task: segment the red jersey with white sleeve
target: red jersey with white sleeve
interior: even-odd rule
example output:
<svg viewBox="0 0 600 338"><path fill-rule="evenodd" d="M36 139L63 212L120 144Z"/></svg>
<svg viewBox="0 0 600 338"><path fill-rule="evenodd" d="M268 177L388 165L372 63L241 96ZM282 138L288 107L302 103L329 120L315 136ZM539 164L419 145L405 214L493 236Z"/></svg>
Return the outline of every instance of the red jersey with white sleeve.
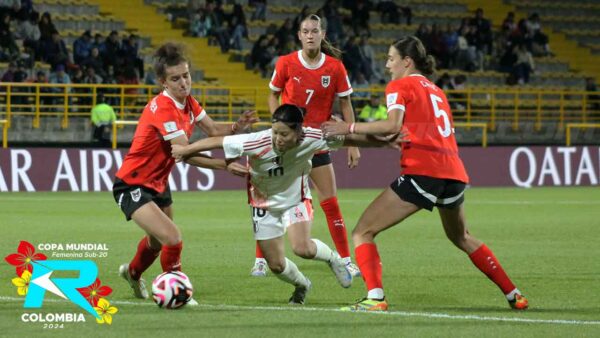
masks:
<svg viewBox="0 0 600 338"><path fill-rule="evenodd" d="M319 63L313 66L309 65L304 59L301 50L279 57L269 86L271 90L277 92L282 92L281 100L282 104L293 104L305 109L304 126L319 128L322 123L330 119L335 96L342 97L350 95L353 91L345 68L342 61L322 53Z"/></svg>
<svg viewBox="0 0 600 338"><path fill-rule="evenodd" d="M205 117L206 113L196 100L192 96L188 96L184 105L178 102L165 91L163 91L149 102L144 108L134 135L130 149L116 175L128 185L137 185L149 188L159 193L164 192L168 183L168 178L175 163L175 159L171 155L171 145L169 141L184 134L189 139L192 133L194 124Z"/></svg>
<svg viewBox="0 0 600 338"><path fill-rule="evenodd" d="M394 109L400 109L404 111L403 128L408 133L407 137L411 142L403 143L400 163L402 174L420 175L444 179L452 179L468 183L468 177L462 161L459 156L457 143L455 138L453 121L448 101L443 91L425 77L419 74L414 74L403 78L391 81L386 88L386 97L388 113Z"/></svg>

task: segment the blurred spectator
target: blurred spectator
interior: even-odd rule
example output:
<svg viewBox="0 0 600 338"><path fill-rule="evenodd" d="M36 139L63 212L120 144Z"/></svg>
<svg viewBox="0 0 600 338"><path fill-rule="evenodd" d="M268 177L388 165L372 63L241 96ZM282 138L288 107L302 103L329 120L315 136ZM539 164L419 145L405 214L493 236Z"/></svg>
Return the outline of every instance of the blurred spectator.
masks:
<svg viewBox="0 0 600 338"><path fill-rule="evenodd" d="M251 18L252 21L259 20L264 21L266 20L267 2L266 0L249 0L248 5L255 8L255 10L252 15Z"/></svg>
<svg viewBox="0 0 600 338"><path fill-rule="evenodd" d="M93 134L93 140L95 140L100 147L111 147L111 139L112 125L116 119L115 113L112 107L106 103L103 94L98 94L97 96L96 105L91 110L91 121L94 127Z"/></svg>
<svg viewBox="0 0 600 338"><path fill-rule="evenodd" d="M212 25L211 20L207 16L204 10L200 10L195 14L193 15L190 24L190 35L194 37L206 37L211 29Z"/></svg>
<svg viewBox="0 0 600 338"><path fill-rule="evenodd" d="M457 43L456 66L460 70L474 71L477 67L477 52L475 47L470 45L469 44L466 37L471 28L468 26L464 26L460 29Z"/></svg>
<svg viewBox="0 0 600 338"><path fill-rule="evenodd" d="M380 96L375 94L370 96L369 103L363 107L358 117L360 122L370 122L380 120L387 120L387 108L381 104Z"/></svg>
<svg viewBox="0 0 600 338"><path fill-rule="evenodd" d="M353 1L350 9L351 11L351 24L354 30L354 33L358 35L362 32L367 32L370 36L370 28L369 24L370 16L370 5L367 1L363 0L356 0L358 1Z"/></svg>
<svg viewBox="0 0 600 338"><path fill-rule="evenodd" d="M469 25L475 27L474 33L477 35L477 42L476 47L484 53L488 55L492 53L493 47L493 35L490 21L484 17L484 13L482 8L478 8L475 13L475 17L471 19Z"/></svg>
<svg viewBox="0 0 600 338"><path fill-rule="evenodd" d="M123 73L117 80L119 84L131 85L135 85L139 84L139 78L135 68L130 65L125 68ZM125 97L124 100L125 106L129 107L128 109L133 108L137 100L138 88L128 88L124 90Z"/></svg>
<svg viewBox="0 0 600 338"><path fill-rule="evenodd" d="M131 65L135 67L140 77L144 77L144 67L143 60L139 56L139 48L138 37L134 34L130 34L128 38L123 40L121 47L121 54L123 58L125 65Z"/></svg>
<svg viewBox="0 0 600 338"><path fill-rule="evenodd" d="M456 59L458 51L458 41L459 35L457 30L452 24L448 23L442 37L446 52L445 56L441 58L441 67L450 69L454 67L456 63Z"/></svg>
<svg viewBox="0 0 600 338"><path fill-rule="evenodd" d="M345 36L342 23L342 17L338 10L339 6L338 5L337 0L326 0L325 3L321 9L322 13L326 20L326 35L330 42L334 44L338 43L338 41L343 40Z"/></svg>
<svg viewBox="0 0 600 338"><path fill-rule="evenodd" d="M466 114L467 97L467 93L452 93L450 96L451 107L454 111L453 110L453 115L458 115L458 116ZM467 89L466 86L467 78L464 74L460 74L455 77L453 82L454 90L459 91L463 91Z"/></svg>
<svg viewBox="0 0 600 338"><path fill-rule="evenodd" d="M347 42L343 49L343 62L350 76L350 79L353 81L359 72L366 73L370 67L367 66L367 62L364 58L357 43L358 38L355 36L353 36L348 38Z"/></svg>
<svg viewBox="0 0 600 338"><path fill-rule="evenodd" d="M235 4L233 8L233 11L230 17L229 23L230 31L229 29L230 40L229 42L230 48L237 50L242 50L242 38L248 38L248 30L246 24L246 19L241 5Z"/></svg>
<svg viewBox="0 0 600 338"><path fill-rule="evenodd" d="M519 44L516 49L515 53L516 57L516 62L514 68L515 75L519 84L523 84L528 83L530 78L530 74L535 70L535 66L533 58L531 53L526 48L525 44Z"/></svg>
<svg viewBox="0 0 600 338"><path fill-rule="evenodd" d="M9 13L4 13L0 14L0 47L2 50L2 55L3 61L17 60L19 58L20 54L19 48L15 40L15 36L10 29L11 27L11 18Z"/></svg>
<svg viewBox="0 0 600 338"><path fill-rule="evenodd" d="M73 42L73 60L75 64L79 65L90 56L93 43L92 38L91 32L87 29L84 33Z"/></svg>
<svg viewBox="0 0 600 338"><path fill-rule="evenodd" d="M592 94L588 94L587 98L589 105L589 107L593 110L600 110L600 95ZM585 91L590 92L596 92L598 91L596 83L594 77L588 77L587 76L586 81Z"/></svg>
<svg viewBox="0 0 600 338"><path fill-rule="evenodd" d="M52 92L50 88L49 87L41 86L40 89L40 105L43 106L47 106L52 104L53 100L51 96L45 95ZM48 80L44 71L38 71L35 78L33 82L36 83L43 84L47 84Z"/></svg>
<svg viewBox="0 0 600 338"><path fill-rule="evenodd" d="M274 56L268 49L269 41L267 35L261 35L254 45L251 52L250 57L250 61L251 65L256 72L260 71L262 76L264 77L268 74L267 69L268 64L270 63Z"/></svg>
<svg viewBox="0 0 600 338"><path fill-rule="evenodd" d="M369 97L370 84L362 72L358 72L355 77L354 81L351 84L354 91L353 96L357 98L365 98Z"/></svg>
<svg viewBox="0 0 600 338"><path fill-rule="evenodd" d="M529 32L532 37L532 45L530 49L533 55L540 56L545 56L550 54L549 41L548 36L541 31L540 17L537 13L533 13L528 19L527 23Z"/></svg>
<svg viewBox="0 0 600 338"><path fill-rule="evenodd" d="M121 53L121 42L119 38L118 32L112 30L105 42L105 46L106 52L104 59L105 67L108 67L108 65L112 65L115 68L120 67L122 63L122 58L120 57Z"/></svg>
<svg viewBox="0 0 600 338"><path fill-rule="evenodd" d="M452 79L448 73L445 73L435 82L436 86L443 90L443 91L452 90L454 89L454 86L452 82Z"/></svg>
<svg viewBox="0 0 600 338"><path fill-rule="evenodd" d="M58 31L54 31L52 35L52 39L43 43L42 52L42 60L48 63L54 68L60 65L66 67L69 60L69 56L67 48Z"/></svg>
<svg viewBox="0 0 600 338"><path fill-rule="evenodd" d="M94 36L94 40L92 44L92 48L97 48L101 58L102 58L103 61L106 55L106 45L105 40L102 34L98 33L97 32Z"/></svg>
<svg viewBox="0 0 600 338"><path fill-rule="evenodd" d="M15 34L17 39L23 39L23 46L27 53L29 53L35 61L39 56L35 57L38 53L39 46L39 42L41 35L38 24L39 18L39 13L33 11L27 20L21 21L17 24L17 26Z"/></svg>
<svg viewBox="0 0 600 338"><path fill-rule="evenodd" d="M363 34L360 39L360 43L359 48L361 54L367 65L367 73L369 77L368 80L372 83L379 83L384 81L382 73L379 67L379 62L377 62L375 52L373 48L369 42L369 35Z"/></svg>
<svg viewBox="0 0 600 338"><path fill-rule="evenodd" d="M515 21L515 17L514 12L509 12L504 20L502 24L501 30L504 32L513 32L517 27Z"/></svg>
<svg viewBox="0 0 600 338"><path fill-rule="evenodd" d="M41 37L42 42L51 40L53 32L57 31L57 30L54 24L53 24L51 16L49 12L44 12L42 15L38 25L40 31Z"/></svg>
<svg viewBox="0 0 600 338"><path fill-rule="evenodd" d="M410 7L406 6L399 6L393 1L389 1L385 0L383 1L379 1L376 7L376 11L380 12L381 18L380 17L381 22L385 24L389 23L396 24L400 24L401 19L404 17L407 26L412 24L412 11Z"/></svg>
<svg viewBox="0 0 600 338"><path fill-rule="evenodd" d="M105 73L104 68L104 62L97 47L93 47L90 54L86 59L82 61L80 65L85 68L90 68L94 69L95 73L103 77Z"/></svg>
<svg viewBox="0 0 600 338"><path fill-rule="evenodd" d="M294 18L293 23L293 31L297 33L300 29L300 25L302 21L305 18L310 14L311 14L310 9L308 5L304 5L300 13Z"/></svg>
<svg viewBox="0 0 600 338"><path fill-rule="evenodd" d="M94 68L92 67L88 67L86 68L85 69L85 75L83 81L83 83L88 84L101 84L103 81L102 77L97 74L96 73Z"/></svg>

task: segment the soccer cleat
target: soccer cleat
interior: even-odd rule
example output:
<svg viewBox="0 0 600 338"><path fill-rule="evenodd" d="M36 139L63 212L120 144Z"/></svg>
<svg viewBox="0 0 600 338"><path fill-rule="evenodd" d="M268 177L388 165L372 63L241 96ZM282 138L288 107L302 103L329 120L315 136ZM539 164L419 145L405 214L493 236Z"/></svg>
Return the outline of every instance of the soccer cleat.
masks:
<svg viewBox="0 0 600 338"><path fill-rule="evenodd" d="M511 308L517 310L524 310L528 308L528 301L523 295L517 294L516 294L514 299L512 301L508 301Z"/></svg>
<svg viewBox="0 0 600 338"><path fill-rule="evenodd" d="M360 270L357 265L351 262L347 262L349 263L346 263L346 270L354 277L360 277L362 276Z"/></svg>
<svg viewBox="0 0 600 338"><path fill-rule="evenodd" d="M267 263L265 259L263 258L257 258L253 267L251 270L251 276L258 277L266 277L267 273Z"/></svg>
<svg viewBox="0 0 600 338"><path fill-rule="evenodd" d="M312 284L310 280L306 277L307 285L309 286L296 286L296 287L289 300L289 304L292 305L302 305L305 303L305 299L307 294L310 290L312 288Z"/></svg>
<svg viewBox="0 0 600 338"><path fill-rule="evenodd" d="M119 269L119 275L127 281L132 289L136 298L145 299L149 298L148 292L146 288L145 281L141 278L138 280L134 280L131 276L129 272L129 264L126 263L121 265Z"/></svg>
<svg viewBox="0 0 600 338"><path fill-rule="evenodd" d="M385 299L381 300L372 299L364 298L352 305L345 307L343 307L339 310L344 311L358 312L377 311L388 311L388 305Z"/></svg>
<svg viewBox="0 0 600 338"><path fill-rule="evenodd" d="M329 266L334 273L339 283L342 287L347 288L351 286L353 277L351 273L347 270L346 265L342 259L337 252L333 252L333 256L328 263Z"/></svg>
<svg viewBox="0 0 600 338"><path fill-rule="evenodd" d="M193 298L191 298L187 303L188 306L197 306L200 304Z"/></svg>

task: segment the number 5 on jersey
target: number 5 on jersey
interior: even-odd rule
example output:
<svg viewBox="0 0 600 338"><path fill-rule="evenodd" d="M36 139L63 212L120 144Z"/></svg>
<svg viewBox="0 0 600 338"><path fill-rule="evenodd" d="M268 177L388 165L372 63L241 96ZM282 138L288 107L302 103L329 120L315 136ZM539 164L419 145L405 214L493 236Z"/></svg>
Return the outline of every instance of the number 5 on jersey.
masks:
<svg viewBox="0 0 600 338"><path fill-rule="evenodd" d="M443 137L447 138L452 134L452 130L448 114L445 110L441 109L438 105L439 102L443 102L442 98L433 94L430 94L430 98L433 106L435 117L438 118L442 117L444 126L443 129L438 125L437 127L439 132Z"/></svg>

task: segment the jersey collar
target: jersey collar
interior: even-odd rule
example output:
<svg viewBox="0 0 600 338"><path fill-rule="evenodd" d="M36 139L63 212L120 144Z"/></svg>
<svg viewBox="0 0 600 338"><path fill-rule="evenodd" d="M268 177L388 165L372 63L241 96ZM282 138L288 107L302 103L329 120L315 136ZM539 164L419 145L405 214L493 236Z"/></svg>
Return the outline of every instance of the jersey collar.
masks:
<svg viewBox="0 0 600 338"><path fill-rule="evenodd" d="M302 54L302 50L299 50L298 52L298 56L299 60L304 67L308 69L313 70L320 68L324 63L326 58L324 53L321 52L320 58L319 62L315 65L311 65L303 58Z"/></svg>
<svg viewBox="0 0 600 338"><path fill-rule="evenodd" d="M178 109L183 110L185 108L185 104L179 103L176 99L169 95L169 93L165 90L163 90L162 94L167 97L171 99L175 104Z"/></svg>
<svg viewBox="0 0 600 338"><path fill-rule="evenodd" d="M415 74L417 73L413 74L408 75L410 76L421 77L425 77L425 76L421 74Z"/></svg>

